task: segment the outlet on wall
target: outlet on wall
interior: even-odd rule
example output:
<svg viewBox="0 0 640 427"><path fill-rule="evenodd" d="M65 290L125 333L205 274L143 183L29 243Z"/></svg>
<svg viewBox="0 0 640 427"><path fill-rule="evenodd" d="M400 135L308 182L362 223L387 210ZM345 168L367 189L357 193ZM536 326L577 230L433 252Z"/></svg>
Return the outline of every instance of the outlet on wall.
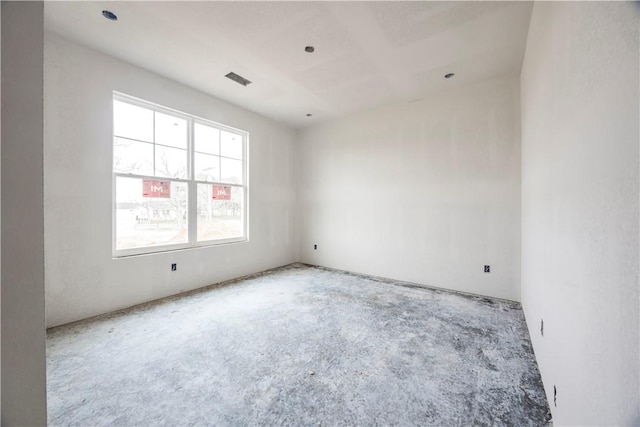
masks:
<svg viewBox="0 0 640 427"><path fill-rule="evenodd" d="M177 271L177 265L176 263L172 263L171 266L171 271Z"/></svg>
<svg viewBox="0 0 640 427"><path fill-rule="evenodd" d="M314 244L314 250L317 250L317 244Z"/></svg>
<svg viewBox="0 0 640 427"><path fill-rule="evenodd" d="M484 268L484 273L490 273L490 265L485 265Z"/></svg>

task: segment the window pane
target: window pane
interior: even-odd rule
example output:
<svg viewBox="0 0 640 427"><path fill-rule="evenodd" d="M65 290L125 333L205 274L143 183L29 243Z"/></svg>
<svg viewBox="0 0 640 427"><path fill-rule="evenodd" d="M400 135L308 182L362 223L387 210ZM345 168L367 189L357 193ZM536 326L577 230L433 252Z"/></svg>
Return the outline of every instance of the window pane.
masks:
<svg viewBox="0 0 640 427"><path fill-rule="evenodd" d="M186 149L187 147L187 124L186 120L162 113L156 112L155 115L155 143Z"/></svg>
<svg viewBox="0 0 640 427"><path fill-rule="evenodd" d="M153 142L153 111L130 104L114 100L113 109L114 107L114 135L134 139Z"/></svg>
<svg viewBox="0 0 640 427"><path fill-rule="evenodd" d="M187 150L172 148L156 145L155 148L155 176L178 178L187 178Z"/></svg>
<svg viewBox="0 0 640 427"><path fill-rule="evenodd" d="M153 144L120 138L114 138L114 162L113 167L115 172L145 175L153 175Z"/></svg>
<svg viewBox="0 0 640 427"><path fill-rule="evenodd" d="M227 183L242 184L243 171L242 166L243 161L224 158L221 158L221 181Z"/></svg>
<svg viewBox="0 0 640 427"><path fill-rule="evenodd" d="M219 157L207 154L195 153L194 156L195 179L203 181L220 181L220 172Z"/></svg>
<svg viewBox="0 0 640 427"><path fill-rule="evenodd" d="M194 126L195 151L205 153L219 155L219 130L212 127L203 125L196 123Z"/></svg>
<svg viewBox="0 0 640 427"><path fill-rule="evenodd" d="M243 150L242 147L242 142L243 140L241 135L236 134L224 131L221 131L221 155L227 157L231 157L237 159L242 159Z"/></svg>
<svg viewBox="0 0 640 427"><path fill-rule="evenodd" d="M244 217L244 193L242 187L226 187L225 191L230 189L230 194L227 199L213 199L214 187L225 187L208 184L198 184L197 229L197 241L203 241L244 237L243 223Z"/></svg>
<svg viewBox="0 0 640 427"><path fill-rule="evenodd" d="M116 250L185 243L188 239L187 227L187 198L188 192L186 183L170 182L170 197L143 197L143 179L137 178L116 177Z"/></svg>

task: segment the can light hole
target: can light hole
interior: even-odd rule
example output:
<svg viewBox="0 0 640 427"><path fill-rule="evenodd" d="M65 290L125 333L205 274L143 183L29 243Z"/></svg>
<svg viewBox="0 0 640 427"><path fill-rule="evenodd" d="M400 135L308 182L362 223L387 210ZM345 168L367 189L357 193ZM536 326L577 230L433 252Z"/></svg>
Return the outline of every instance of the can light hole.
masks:
<svg viewBox="0 0 640 427"><path fill-rule="evenodd" d="M117 21L118 19L117 15L114 13L108 10L103 10L102 13L103 17L104 17L109 20L113 21Z"/></svg>

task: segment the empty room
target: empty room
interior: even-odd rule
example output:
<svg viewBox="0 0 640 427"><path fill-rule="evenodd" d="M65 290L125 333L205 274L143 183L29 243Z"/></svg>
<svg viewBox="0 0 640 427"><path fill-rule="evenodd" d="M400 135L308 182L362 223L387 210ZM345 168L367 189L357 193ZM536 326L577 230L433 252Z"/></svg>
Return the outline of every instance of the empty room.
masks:
<svg viewBox="0 0 640 427"><path fill-rule="evenodd" d="M0 410L2 426L298 425L303 426L640 426L640 41L640 7L637 2L417 1L269 2L3 1L1 5L1 177Z"/></svg>

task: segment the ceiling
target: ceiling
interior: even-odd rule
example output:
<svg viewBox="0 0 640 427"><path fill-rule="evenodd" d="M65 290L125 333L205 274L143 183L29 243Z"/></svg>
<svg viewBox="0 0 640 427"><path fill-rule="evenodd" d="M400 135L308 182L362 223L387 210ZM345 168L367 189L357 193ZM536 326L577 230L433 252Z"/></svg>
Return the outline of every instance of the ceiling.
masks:
<svg viewBox="0 0 640 427"><path fill-rule="evenodd" d="M427 2L386 1L364 2L216 2L71 1L67 2L45 2L45 29L49 31L296 128L389 104L412 101L427 97L433 92L447 87L458 86L496 76L519 73L523 59L532 6L531 2ZM246 78L253 83L245 87L224 77L230 70ZM105 8L117 14L118 21L109 21L100 14ZM304 52L307 45L315 46L315 53ZM454 72L456 77L445 79L443 75Z"/></svg>

